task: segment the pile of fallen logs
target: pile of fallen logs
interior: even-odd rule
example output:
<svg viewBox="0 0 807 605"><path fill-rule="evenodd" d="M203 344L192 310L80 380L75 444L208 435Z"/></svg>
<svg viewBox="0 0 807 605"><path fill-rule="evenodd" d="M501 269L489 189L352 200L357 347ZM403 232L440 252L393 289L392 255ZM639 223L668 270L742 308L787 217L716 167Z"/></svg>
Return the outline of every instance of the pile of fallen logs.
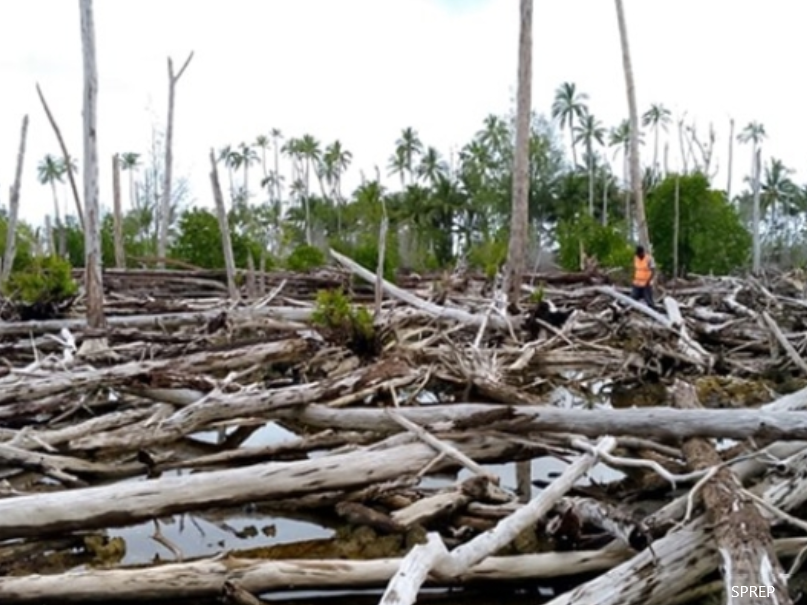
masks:
<svg viewBox="0 0 807 605"><path fill-rule="evenodd" d="M807 395L807 300L797 275L760 279L703 277L664 285L656 310L635 302L617 287L568 276L526 284L519 314L490 283L455 275L394 285L333 252L348 280L279 275L267 291L235 301L199 294L201 286L181 279L218 280L185 274L159 277L170 297L147 295L148 271L114 277L138 287L109 286L106 303L108 326L102 334L88 330L81 316L42 321L0 323L0 578L2 603L155 602L223 598L232 603L254 603L283 591L376 588L381 605L414 603L424 586L478 589L497 584L496 603L528 586L552 605L707 603L725 591L735 603L796 603L805 583L806 523ZM160 530L176 515L202 513L222 525L247 509L278 518L307 518L337 529L336 536L296 550L285 544L204 554L186 553ZM119 564L126 546L116 530L153 522L153 540L168 553L148 565ZM343 315L344 326L334 325L315 290L344 287L355 310L369 298L370 327ZM271 425L294 436L253 446L247 441ZM82 341L103 335L109 348L86 357L79 352ZM516 470L512 486L496 469L512 462ZM352 549L338 545L347 535L362 536ZM762 588L732 598L732 588L751 586Z"/></svg>

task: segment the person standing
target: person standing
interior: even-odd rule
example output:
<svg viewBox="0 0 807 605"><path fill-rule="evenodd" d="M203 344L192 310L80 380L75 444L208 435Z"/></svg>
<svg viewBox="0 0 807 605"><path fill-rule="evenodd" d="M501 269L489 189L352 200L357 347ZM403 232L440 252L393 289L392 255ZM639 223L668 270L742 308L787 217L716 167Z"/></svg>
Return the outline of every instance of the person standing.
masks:
<svg viewBox="0 0 807 605"><path fill-rule="evenodd" d="M655 307L653 299L652 286L652 282L655 275L655 266L651 256L647 254L643 246L640 245L636 247L634 259L634 273L631 296L635 300L642 300L651 308Z"/></svg>

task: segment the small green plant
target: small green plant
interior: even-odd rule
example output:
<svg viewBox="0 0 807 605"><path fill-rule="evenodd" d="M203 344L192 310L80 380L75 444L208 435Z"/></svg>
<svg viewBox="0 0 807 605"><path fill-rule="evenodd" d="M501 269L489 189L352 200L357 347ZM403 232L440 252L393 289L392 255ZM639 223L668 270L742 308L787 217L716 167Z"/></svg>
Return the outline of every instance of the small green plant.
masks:
<svg viewBox="0 0 807 605"><path fill-rule="evenodd" d="M17 308L18 312L23 320L34 319L46 319L55 317L68 308L78 291L78 285L72 278L72 269L69 262L56 256L46 256L44 257L34 257L28 265L22 269L12 272L8 279L2 286L2 292Z"/></svg>
<svg viewBox="0 0 807 605"><path fill-rule="evenodd" d="M532 304L538 305L543 301L544 297L544 286L542 282L537 289L532 292L529 299Z"/></svg>
<svg viewBox="0 0 807 605"><path fill-rule="evenodd" d="M508 241L506 237L489 239L473 245L469 251L468 258L470 266L483 270L488 279L493 279L498 271L506 262L507 254Z"/></svg>
<svg viewBox="0 0 807 605"><path fill-rule="evenodd" d="M348 296L340 289L320 291L317 295L315 309L312 316L312 321L326 329L332 340L345 343L347 347L359 356L374 356L378 351L376 333L373 318L367 308L353 306Z"/></svg>
<svg viewBox="0 0 807 605"><path fill-rule="evenodd" d="M292 271L304 272L316 268L324 266L326 262L325 254L318 248L305 244L296 247L291 253L286 260L286 267Z"/></svg>

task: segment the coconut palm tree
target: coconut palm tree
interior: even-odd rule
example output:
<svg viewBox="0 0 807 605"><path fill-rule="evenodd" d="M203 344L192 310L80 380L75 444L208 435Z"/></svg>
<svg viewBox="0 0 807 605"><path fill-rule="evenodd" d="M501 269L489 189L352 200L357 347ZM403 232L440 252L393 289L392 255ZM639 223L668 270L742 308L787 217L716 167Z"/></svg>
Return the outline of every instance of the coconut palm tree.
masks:
<svg viewBox="0 0 807 605"><path fill-rule="evenodd" d="M252 146L243 142L238 147L238 153L240 166L243 170L243 194L245 202L248 202L250 196L249 191L248 181L249 167L260 159L258 155Z"/></svg>
<svg viewBox="0 0 807 605"><path fill-rule="evenodd" d="M588 95L578 91L575 83L567 82L563 82L556 90L554 99L551 110L552 118L556 120L562 129L568 129L570 138L574 170L577 166L576 142L575 140L574 129L577 121L581 119L587 113L588 109L587 103L588 99Z"/></svg>
<svg viewBox="0 0 807 605"><path fill-rule="evenodd" d="M121 169L128 172L130 209L136 207L136 195L134 183L134 173L140 166L140 154L133 152L125 152L120 155Z"/></svg>
<svg viewBox="0 0 807 605"><path fill-rule="evenodd" d="M37 167L38 179L41 184L50 186L53 198L55 227L58 235L58 254L63 257L66 253L66 232L62 220L59 208L58 197L56 187L57 182L64 182L63 178L66 172L66 167L63 161L48 153L41 161Z"/></svg>
<svg viewBox="0 0 807 605"><path fill-rule="evenodd" d="M267 135L262 134L257 136L254 145L258 149L260 150L260 155L262 171L262 179L266 179L268 177L267 156L267 151L271 144L270 139Z"/></svg>
<svg viewBox="0 0 807 605"><path fill-rule="evenodd" d="M399 156L406 173L409 177L409 184L414 183L416 160L423 150L423 145L416 130L411 127L406 127L402 132L400 137L396 142L396 156ZM403 183L403 172L402 174L402 185Z"/></svg>
<svg viewBox="0 0 807 605"><path fill-rule="evenodd" d="M737 140L742 144L746 144L750 142L752 145L752 175L754 172L753 167L754 163L754 159L756 156L757 150L761 148L761 145L767 135L764 125L759 122L753 121L746 125L744 129L737 135Z"/></svg>
<svg viewBox="0 0 807 605"><path fill-rule="evenodd" d="M586 151L586 158L589 174L589 212L592 217L594 214L594 196L595 166L596 160L594 152L594 143L604 146L604 139L606 131L601 122L592 114L587 112L582 118L579 123L574 129L574 142L584 144Z"/></svg>
<svg viewBox="0 0 807 605"><path fill-rule="evenodd" d="M668 127L671 121L671 111L661 104L652 104L649 110L644 113L642 117L642 126L652 128L654 135L654 142L653 169L657 174L659 171L658 157L659 147L659 130L668 131Z"/></svg>
<svg viewBox="0 0 807 605"><path fill-rule="evenodd" d="M448 174L448 166L437 149L429 145L425 150L417 167L417 176L426 180L429 184L434 185L440 177L446 177Z"/></svg>

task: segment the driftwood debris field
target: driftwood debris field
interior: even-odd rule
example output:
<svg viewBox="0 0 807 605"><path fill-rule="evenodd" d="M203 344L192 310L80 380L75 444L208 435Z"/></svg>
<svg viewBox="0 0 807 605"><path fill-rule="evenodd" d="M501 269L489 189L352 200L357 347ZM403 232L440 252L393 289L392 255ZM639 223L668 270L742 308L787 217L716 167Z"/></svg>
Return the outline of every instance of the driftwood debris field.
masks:
<svg viewBox="0 0 807 605"><path fill-rule="evenodd" d="M429 587L465 590L495 585L497 594L533 589L535 602L583 605L664 605L717 602L734 586L773 586L774 597L744 594L729 603L796 603L801 597L806 536L807 378L807 289L796 274L762 278L700 278L668 283L658 289L656 310L632 301L623 289L594 274L538 276L525 290L520 314L509 309L494 285L473 275L401 276L393 286L335 253L340 268L305 274L249 274L240 283L240 300L229 299L221 275L188 271L108 271L104 276L107 350L83 357L78 350L89 332L76 301L73 318L0 324L0 603L181 602L185 599L254 603L287 590L376 589L380 604L411 604ZM268 519L312 519L337 531L329 538L188 553L171 536L167 526L194 514L222 528L245 512ZM124 564L127 543L115 531L141 524L159 554L146 563ZM271 427L283 431L284 438L257 445L250 439Z"/></svg>

